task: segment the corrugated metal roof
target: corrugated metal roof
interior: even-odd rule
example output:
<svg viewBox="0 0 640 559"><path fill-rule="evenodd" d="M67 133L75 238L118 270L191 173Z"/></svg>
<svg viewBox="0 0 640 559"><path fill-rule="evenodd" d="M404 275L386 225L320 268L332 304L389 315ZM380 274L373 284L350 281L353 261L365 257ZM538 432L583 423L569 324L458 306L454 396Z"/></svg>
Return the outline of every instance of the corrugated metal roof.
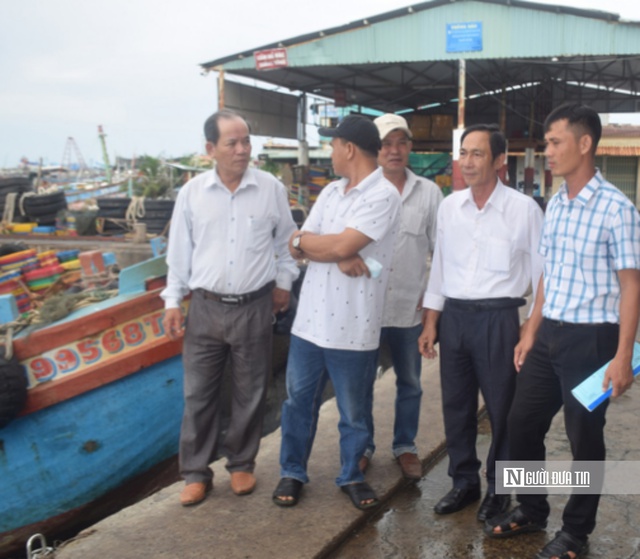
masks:
<svg viewBox="0 0 640 559"><path fill-rule="evenodd" d="M462 54L446 52L446 23L481 21L483 25L483 49L479 52L466 52L463 56L467 59L548 57L587 55L611 55L638 54L640 41L640 22L622 22L617 14L513 0L438 0L391 12L338 27L296 37L205 63L202 67L209 69L222 65L229 71L255 67L253 51L287 46L288 66L295 67L349 64L367 64L430 60L457 60Z"/></svg>

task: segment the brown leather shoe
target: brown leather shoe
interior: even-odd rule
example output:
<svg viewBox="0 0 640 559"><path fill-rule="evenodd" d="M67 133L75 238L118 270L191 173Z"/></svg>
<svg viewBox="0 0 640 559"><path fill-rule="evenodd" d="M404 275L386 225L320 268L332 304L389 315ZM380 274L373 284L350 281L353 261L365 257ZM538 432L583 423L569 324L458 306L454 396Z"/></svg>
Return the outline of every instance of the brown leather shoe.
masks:
<svg viewBox="0 0 640 559"><path fill-rule="evenodd" d="M400 455L397 459L397 461L400 467L404 478L414 480L418 480L422 478L422 465L417 455L412 453L407 452Z"/></svg>
<svg viewBox="0 0 640 559"><path fill-rule="evenodd" d="M256 484L256 479L252 472L237 471L235 472L231 472L231 487L233 492L237 495L244 495L252 493L254 491Z"/></svg>
<svg viewBox="0 0 640 559"><path fill-rule="evenodd" d="M180 502L182 506L189 506L197 504L201 502L205 499L207 493L212 490L212 481L206 482L196 482L187 484L183 489L180 495Z"/></svg>

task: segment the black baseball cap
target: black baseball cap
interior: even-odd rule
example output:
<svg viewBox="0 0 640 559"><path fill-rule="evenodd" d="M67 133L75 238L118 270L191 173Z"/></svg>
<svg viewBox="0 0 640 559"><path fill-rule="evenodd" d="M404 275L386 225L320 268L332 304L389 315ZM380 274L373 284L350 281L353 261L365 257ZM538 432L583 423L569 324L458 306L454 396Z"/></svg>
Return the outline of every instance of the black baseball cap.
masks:
<svg viewBox="0 0 640 559"><path fill-rule="evenodd" d="M381 148L381 142L379 133L377 127L372 121L365 117L360 115L348 115L334 128L319 128L318 132L321 136L341 138L345 140L353 143L362 149L376 155Z"/></svg>

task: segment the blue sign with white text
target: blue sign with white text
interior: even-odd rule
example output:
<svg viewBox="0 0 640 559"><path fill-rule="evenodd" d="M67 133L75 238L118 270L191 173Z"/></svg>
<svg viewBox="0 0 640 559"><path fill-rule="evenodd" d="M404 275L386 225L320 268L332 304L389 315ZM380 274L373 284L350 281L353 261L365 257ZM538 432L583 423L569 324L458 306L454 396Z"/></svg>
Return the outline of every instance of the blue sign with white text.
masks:
<svg viewBox="0 0 640 559"><path fill-rule="evenodd" d="M446 41L446 52L459 52L482 51L483 47L482 36L482 22L465 22L461 23L455 23L447 24Z"/></svg>

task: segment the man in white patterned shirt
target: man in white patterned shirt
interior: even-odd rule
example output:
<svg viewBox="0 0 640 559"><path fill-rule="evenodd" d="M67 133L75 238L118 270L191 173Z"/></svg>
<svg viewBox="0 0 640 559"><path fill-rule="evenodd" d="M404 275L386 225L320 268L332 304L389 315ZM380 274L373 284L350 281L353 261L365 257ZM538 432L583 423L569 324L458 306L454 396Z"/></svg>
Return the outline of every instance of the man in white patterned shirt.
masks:
<svg viewBox="0 0 640 559"><path fill-rule="evenodd" d="M564 406L565 426L574 461L605 461L604 425L608 401L588 412L571 393L572 389L607 362L612 361L606 370L603 391L611 382L614 398L624 393L633 382L631 361L640 308L640 218L634 205L594 167L594 159L601 132L600 118L592 108L576 104L569 104L556 108L545 120L546 155L552 173L565 179L559 191L548 204L539 251L545 258L544 272L531 318L526 324L514 354L514 362L519 371L516 392L509 417L510 460L545 462L544 439L554 415ZM564 508L562 528L536 557L543 559L582 557L588 550L588 535L594 530L599 499L599 494L572 494ZM502 538L545 529L550 510L546 494L517 494L520 506L487 522L486 535Z"/></svg>
<svg viewBox="0 0 640 559"><path fill-rule="evenodd" d="M273 502L279 506L294 506L298 501L303 485L309 481L307 465L315 434L323 389L328 379L332 382L340 415L340 473L335 482L359 510L376 506L378 501L374 491L365 481L357 463L366 449L368 437L366 392L373 381L383 313L384 295L391 264L400 199L398 192L377 167L376 159L381 145L378 130L370 120L360 115L349 115L335 129L319 129L320 135L332 137L332 161L335 173L343 178L326 186L319 196L301 230L291 238L291 254L310 261L304 280L292 332L287 367L287 398L282 409L281 479L273 495Z"/></svg>

